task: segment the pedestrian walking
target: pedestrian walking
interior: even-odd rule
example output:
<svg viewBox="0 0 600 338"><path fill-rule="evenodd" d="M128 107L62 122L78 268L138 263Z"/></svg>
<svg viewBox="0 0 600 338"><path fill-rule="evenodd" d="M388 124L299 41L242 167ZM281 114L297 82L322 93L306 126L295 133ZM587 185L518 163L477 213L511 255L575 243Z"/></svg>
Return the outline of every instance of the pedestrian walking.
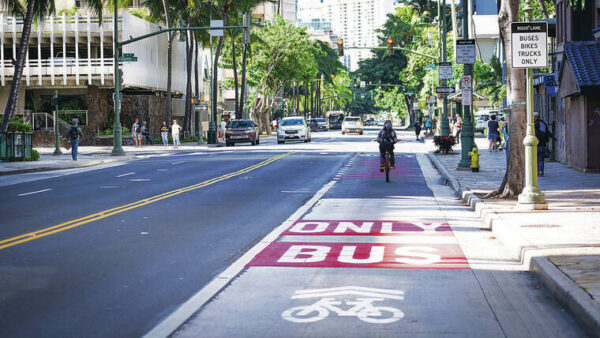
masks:
<svg viewBox="0 0 600 338"><path fill-rule="evenodd" d="M425 137L431 135L432 131L432 127L433 121L429 115L428 115L425 121L424 127L425 129Z"/></svg>
<svg viewBox="0 0 600 338"><path fill-rule="evenodd" d="M173 120L173 124L171 126L171 134L173 142L174 147L177 148L180 144L179 136L181 128L180 125L177 124L177 120Z"/></svg>
<svg viewBox="0 0 600 338"><path fill-rule="evenodd" d="M420 120L416 119L418 120L414 123L415 132L416 136L416 140L419 140L419 138L421 130L421 124Z"/></svg>
<svg viewBox="0 0 600 338"><path fill-rule="evenodd" d="M168 134L169 128L166 121L164 121L163 120L162 125L160 130L161 132L162 141L164 146L168 146Z"/></svg>
<svg viewBox="0 0 600 338"><path fill-rule="evenodd" d="M272 131L277 131L278 123L277 119L273 119L271 123Z"/></svg>
<svg viewBox="0 0 600 338"><path fill-rule="evenodd" d="M134 141L134 143L136 147L141 146L141 126L138 118L136 118L134 123L133 123L131 131L132 133L132 137Z"/></svg>
<svg viewBox="0 0 600 338"><path fill-rule="evenodd" d="M146 140L146 143L152 145L153 143L152 139L150 135L149 128L147 125L146 121L142 121L141 129L141 133L142 137Z"/></svg>
<svg viewBox="0 0 600 338"><path fill-rule="evenodd" d="M459 115L455 115L456 121L454 124L453 129L455 137L456 143L456 144L460 144L460 136L462 129L462 123L463 123L462 119Z"/></svg>
<svg viewBox="0 0 600 338"><path fill-rule="evenodd" d="M72 160L77 161L78 151L79 140L83 137L82 129L78 127L78 121L79 120L75 119L72 121L72 125L69 131L68 135L68 139L70 143L71 147Z"/></svg>
<svg viewBox="0 0 600 338"><path fill-rule="evenodd" d="M544 159L549 156L549 152L547 148L550 138L553 137L549 130L547 125L539 116L539 112L534 112L534 117L535 135L538 139L539 142L537 148L538 176L543 177L544 175Z"/></svg>
<svg viewBox="0 0 600 338"><path fill-rule="evenodd" d="M490 152L494 150L496 150L496 146L497 139L499 136L499 124L497 120L496 119L496 115L492 115L490 120L488 121L487 126L488 137L489 145L488 149Z"/></svg>

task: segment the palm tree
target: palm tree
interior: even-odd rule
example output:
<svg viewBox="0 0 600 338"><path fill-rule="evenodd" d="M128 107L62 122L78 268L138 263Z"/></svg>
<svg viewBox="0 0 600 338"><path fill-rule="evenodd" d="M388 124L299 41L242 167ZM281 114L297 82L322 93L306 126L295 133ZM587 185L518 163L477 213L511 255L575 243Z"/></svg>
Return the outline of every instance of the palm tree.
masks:
<svg viewBox="0 0 600 338"><path fill-rule="evenodd" d="M0 127L0 132L6 132L8 127L8 123L14 116L19 96L21 81L25 64L32 24L34 19L39 20L50 14L55 12L54 0L30 0L26 1L12 0L2 0L1 3L16 15L23 16L23 26L17 54L17 58L14 62L14 72L7 103L4 113L2 124ZM96 14L101 14L103 6L102 0L88 0L88 4Z"/></svg>

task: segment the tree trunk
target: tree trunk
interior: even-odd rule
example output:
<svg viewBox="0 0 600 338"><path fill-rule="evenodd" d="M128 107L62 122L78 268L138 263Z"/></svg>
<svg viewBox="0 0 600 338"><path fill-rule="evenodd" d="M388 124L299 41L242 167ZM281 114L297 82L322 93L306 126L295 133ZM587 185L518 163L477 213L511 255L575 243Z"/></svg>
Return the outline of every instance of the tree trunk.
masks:
<svg viewBox="0 0 600 338"><path fill-rule="evenodd" d="M194 71L195 85L194 96L196 100L200 99L199 69L198 54L198 33L196 30L194 33L194 37L193 41L194 45ZM196 135L203 137L200 134L200 126L202 114L195 110L195 120L194 127Z"/></svg>
<svg viewBox="0 0 600 338"><path fill-rule="evenodd" d="M505 54L507 58L507 101L511 108L509 111L509 158L507 170L507 178L505 187L500 196L505 198L518 196L523 190L524 170L525 162L523 140L525 136L526 126L526 105L522 103L526 102L526 84L524 71L519 69L513 69L511 66L511 44L510 23L519 21L518 10L519 0L503 0L501 6L498 20L505 49Z"/></svg>
<svg viewBox="0 0 600 338"><path fill-rule="evenodd" d="M544 19L548 19L549 17L549 15L546 7L545 0L539 0L539 3L541 8L542 14L543 12Z"/></svg>
<svg viewBox="0 0 600 338"><path fill-rule="evenodd" d="M233 63L234 83L234 87L235 103L234 101L235 109L235 118L237 119L241 119L242 117L242 113L240 107L240 103L238 89L239 91L238 79L237 66L236 53L235 40L233 36L231 37L232 41L232 57Z"/></svg>
<svg viewBox="0 0 600 338"><path fill-rule="evenodd" d="M249 48L248 44L244 44L243 52L242 57L242 69L241 82L240 103L239 101L240 111L243 113L245 107L246 91L246 72L247 56L248 48Z"/></svg>
<svg viewBox="0 0 600 338"><path fill-rule="evenodd" d="M171 98L172 88L172 54L173 36L173 32L167 32L168 38L167 61L167 88L165 114L165 121L171 121L171 114L172 102ZM170 20L169 11L166 0L162 0L165 17L166 28L170 28Z"/></svg>
<svg viewBox="0 0 600 338"><path fill-rule="evenodd" d="M309 116L312 117L314 113L314 98L313 100L314 94L314 82L311 82L310 85L310 109Z"/></svg>
<svg viewBox="0 0 600 338"><path fill-rule="evenodd" d="M222 50L224 42L224 36L220 36L218 42L214 57L213 66L214 72L213 70L212 93L212 99L216 101L218 97L218 63ZM227 24L227 10L223 14L223 18L224 26L228 25Z"/></svg>
<svg viewBox="0 0 600 338"><path fill-rule="evenodd" d="M10 89L9 95L0 131L5 132L7 131L9 121L14 117L19 97L19 93L21 84L21 80L25 64L32 24L35 4L35 0L29 0L27 3L27 10L25 16L21 40L20 40L16 63Z"/></svg>

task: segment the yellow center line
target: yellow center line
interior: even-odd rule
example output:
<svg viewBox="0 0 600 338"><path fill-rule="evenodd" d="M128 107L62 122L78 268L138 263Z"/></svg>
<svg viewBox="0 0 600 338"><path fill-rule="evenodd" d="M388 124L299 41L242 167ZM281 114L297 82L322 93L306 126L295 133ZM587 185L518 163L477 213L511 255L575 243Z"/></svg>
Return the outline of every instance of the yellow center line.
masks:
<svg viewBox="0 0 600 338"><path fill-rule="evenodd" d="M160 201L180 194L202 188L252 171L269 164L294 153L294 152L283 153L246 168L214 178L189 186L177 189L147 198L131 203L102 211L86 216L56 225L31 232L9 238L0 241L0 250L64 231L127 211Z"/></svg>

